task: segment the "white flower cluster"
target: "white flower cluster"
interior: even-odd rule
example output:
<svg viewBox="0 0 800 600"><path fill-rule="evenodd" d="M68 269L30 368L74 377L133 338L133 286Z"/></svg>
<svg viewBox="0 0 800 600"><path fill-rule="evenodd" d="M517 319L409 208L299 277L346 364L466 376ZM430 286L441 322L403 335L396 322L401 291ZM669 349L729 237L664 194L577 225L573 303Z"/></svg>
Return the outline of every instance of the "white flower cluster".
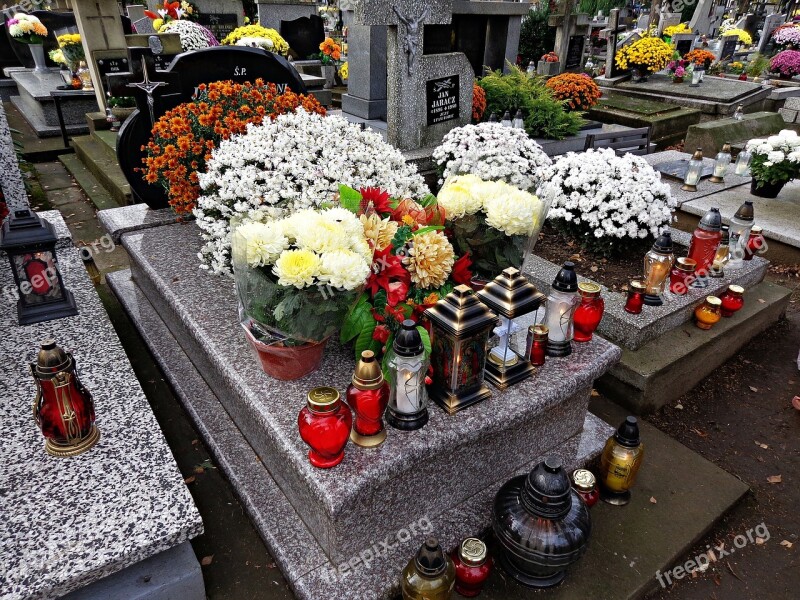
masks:
<svg viewBox="0 0 800 600"><path fill-rule="evenodd" d="M274 51L274 41L268 38L254 37L243 37L237 41L235 45L238 46L261 48L268 51Z"/></svg>
<svg viewBox="0 0 800 600"><path fill-rule="evenodd" d="M501 180L520 189L535 192L542 181L542 172L553 163L539 144L529 137L523 129L505 127L498 123L483 123L478 125L468 125L451 130L445 137L442 143L433 153L433 157L443 172L443 180L453 175L473 174L485 180Z"/></svg>
<svg viewBox="0 0 800 600"><path fill-rule="evenodd" d="M47 36L47 30L40 20L36 16L23 13L17 13L6 23L9 33L12 37L19 38L31 35Z"/></svg>
<svg viewBox="0 0 800 600"><path fill-rule="evenodd" d="M361 221L351 212L341 208L334 208L324 211L302 210L285 219L267 223L251 222L240 225L233 234L233 258L236 265L245 264L250 267L272 267L271 271L278 279L279 285L301 289L316 285L329 285L338 289L350 291L362 286L369 276L373 252L366 239Z"/></svg>
<svg viewBox="0 0 800 600"><path fill-rule="evenodd" d="M194 212L206 243L199 254L204 267L216 273L229 272L230 222L255 221L266 222L303 209L318 207L333 200L341 184L358 189L362 187L380 187L395 197L423 197L430 192L415 168L406 163L400 151L385 143L379 134L362 129L339 117L324 117L299 109L294 113L279 116L274 122L268 121L259 126L249 125L246 133L222 142L207 164L207 172L198 176L202 193Z"/></svg>
<svg viewBox="0 0 800 600"><path fill-rule="evenodd" d="M438 204L445 209L446 219L451 221L481 212L485 214L487 225L503 232L508 236L519 235L531 235L544 217L545 205L537 196L501 181L485 181L474 175L451 176L442 188L438 197Z"/></svg>
<svg viewBox="0 0 800 600"><path fill-rule="evenodd" d="M212 34L201 25L188 20L171 20L163 25L158 32L163 33L177 33L180 38L182 49L185 52L207 48L213 45L208 37Z"/></svg>
<svg viewBox="0 0 800 600"><path fill-rule="evenodd" d="M628 153L620 157L611 149L597 149L578 154L571 152L558 159L551 169L547 181L542 188L542 194L553 202L549 218L585 224L596 238L608 237L642 239L650 235L655 236L672 220L672 213L677 204L671 194L669 186L661 181L660 176L643 158Z"/></svg>
<svg viewBox="0 0 800 600"><path fill-rule="evenodd" d="M761 155L766 159L763 165L769 167L787 161L794 163L800 162L800 137L794 130L782 130L777 134L764 139L753 139L748 142L746 148L755 155Z"/></svg>

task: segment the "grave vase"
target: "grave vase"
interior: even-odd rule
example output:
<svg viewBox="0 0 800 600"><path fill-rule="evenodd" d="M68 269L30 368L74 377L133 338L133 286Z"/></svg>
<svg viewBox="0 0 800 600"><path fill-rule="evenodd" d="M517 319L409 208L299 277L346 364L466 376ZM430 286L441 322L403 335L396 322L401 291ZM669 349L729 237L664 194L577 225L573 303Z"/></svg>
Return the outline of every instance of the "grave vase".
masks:
<svg viewBox="0 0 800 600"><path fill-rule="evenodd" d="M754 177L751 181L751 194L759 197L770 198L776 198L780 193L786 182L780 182L772 184L764 181L761 186L757 188L758 181Z"/></svg>
<svg viewBox="0 0 800 600"><path fill-rule="evenodd" d="M257 340L249 330L245 327L245 333L259 363L266 374L276 379L286 381L299 379L316 370L321 363L328 338L316 343L308 343L296 346L286 346L279 343L269 344Z"/></svg>
<svg viewBox="0 0 800 600"><path fill-rule="evenodd" d="M45 73L50 72L50 68L47 67L43 44L28 44L29 48L31 52L35 65L34 73Z"/></svg>
<svg viewBox="0 0 800 600"><path fill-rule="evenodd" d="M679 84L684 82L684 77L682 76L673 76L673 83Z"/></svg>
<svg viewBox="0 0 800 600"><path fill-rule="evenodd" d="M322 77L326 79L324 86L325 89L331 89L335 86L336 70L336 65L332 64L328 65L323 64L321 67L321 71Z"/></svg>

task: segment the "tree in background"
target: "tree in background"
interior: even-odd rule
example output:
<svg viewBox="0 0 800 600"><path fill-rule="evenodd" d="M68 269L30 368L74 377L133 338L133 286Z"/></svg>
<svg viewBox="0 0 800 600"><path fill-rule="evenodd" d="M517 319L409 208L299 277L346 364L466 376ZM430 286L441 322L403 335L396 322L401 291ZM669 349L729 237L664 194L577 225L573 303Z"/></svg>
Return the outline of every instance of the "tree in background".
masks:
<svg viewBox="0 0 800 600"><path fill-rule="evenodd" d="M548 26L548 19L551 13L549 3L543 0L539 4L531 8L528 14L523 20L520 33L519 56L522 65L526 65L531 61L537 62L545 53L553 50L555 39L555 28Z"/></svg>

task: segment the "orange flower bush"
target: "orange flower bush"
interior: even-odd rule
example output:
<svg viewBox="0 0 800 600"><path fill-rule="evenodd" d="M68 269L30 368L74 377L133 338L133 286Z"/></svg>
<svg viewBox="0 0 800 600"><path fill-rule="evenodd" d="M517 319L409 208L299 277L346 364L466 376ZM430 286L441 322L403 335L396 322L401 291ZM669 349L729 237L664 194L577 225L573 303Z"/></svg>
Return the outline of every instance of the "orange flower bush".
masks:
<svg viewBox="0 0 800 600"><path fill-rule="evenodd" d="M292 112L300 106L310 113L325 114L325 110L314 97L296 94L288 90L280 95L274 83L266 84L259 78L255 83L223 81L200 85L195 99L180 105L164 114L155 124L152 137L146 148L148 154L144 159L144 178L148 183L161 185L167 190L170 204L177 213L191 213L200 194L197 172L205 169L206 162L220 142L245 131L248 123L260 124L267 118L274 120L278 115Z"/></svg>
<svg viewBox="0 0 800 600"><path fill-rule="evenodd" d="M707 67L716 60L716 56L711 52L701 48L697 48L687 53L684 57L685 60L693 62L696 66L702 66Z"/></svg>
<svg viewBox="0 0 800 600"><path fill-rule="evenodd" d="M487 104L486 98L486 94L483 88L476 83L474 83L473 87L472 118L473 122L480 122L485 112Z"/></svg>
<svg viewBox="0 0 800 600"><path fill-rule="evenodd" d="M587 110L596 104L601 96L601 92L598 86L591 77L585 74L564 73L551 78L547 81L546 86L552 90L555 98L565 102L566 106L569 110Z"/></svg>
<svg viewBox="0 0 800 600"><path fill-rule="evenodd" d="M328 37L319 46L320 51L319 58L322 60L323 64L328 64L337 61L341 59L341 46L335 42L332 38Z"/></svg>

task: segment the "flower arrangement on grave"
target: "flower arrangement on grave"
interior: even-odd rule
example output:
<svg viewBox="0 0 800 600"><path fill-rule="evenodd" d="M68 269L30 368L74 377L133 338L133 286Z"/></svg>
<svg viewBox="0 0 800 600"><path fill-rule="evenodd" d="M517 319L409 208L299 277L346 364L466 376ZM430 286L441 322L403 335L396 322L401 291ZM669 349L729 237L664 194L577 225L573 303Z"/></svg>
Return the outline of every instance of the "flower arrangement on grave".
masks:
<svg viewBox="0 0 800 600"><path fill-rule="evenodd" d="M741 74L744 70L745 66L741 61L733 61L726 66L730 72L737 75Z"/></svg>
<svg viewBox="0 0 800 600"><path fill-rule="evenodd" d="M556 228L575 239L589 250L607 256L618 256L628 252L638 252L650 245L661 230L671 222L676 203L667 184L662 182L658 173L641 157L630 154L618 157L613 149L603 148L578 154L571 152L559 158L549 172L548 180L542 187L540 195L553 204L548 217Z"/></svg>
<svg viewBox="0 0 800 600"><path fill-rule="evenodd" d="M338 71L340 77L343 81L347 81L349 78L349 61L345 61L340 67Z"/></svg>
<svg viewBox="0 0 800 600"><path fill-rule="evenodd" d="M232 234L232 263L240 309L240 320L267 373L280 379L295 379L316 368L317 361L308 361L307 350L321 358L321 348L330 336L338 331L370 275L373 254L365 236L363 224L354 214L344 208L332 208L327 210L301 210L285 218L265 223L248 221L236 227Z"/></svg>
<svg viewBox="0 0 800 600"><path fill-rule="evenodd" d="M598 86L588 74L564 73L547 80L546 86L552 90L555 98L565 102L565 106L570 110L588 110L598 102L602 94Z"/></svg>
<svg viewBox="0 0 800 600"><path fill-rule="evenodd" d="M219 46L219 43L211 31L204 26L189 20L183 19L181 20L173 20L166 23L158 29L158 33L177 33L180 37L182 49L185 52L211 47Z"/></svg>
<svg viewBox="0 0 800 600"><path fill-rule="evenodd" d="M57 36L57 42L62 53L64 59L63 63L67 65L72 71L76 71L80 62L85 60L85 54L80 34L76 33L69 33Z"/></svg>
<svg viewBox="0 0 800 600"><path fill-rule="evenodd" d="M364 130L340 117L322 115L299 109L294 112L281 115L270 124L249 126L244 134L222 141L206 164L206 173L198 175L201 192L194 214L206 242L199 254L203 266L215 273L229 273L229 244L230 222L246 218L266 222L306 208L314 208L333 200L341 184L356 188L381 186L394 198L423 197L430 192L415 167L408 164L400 151L386 143L378 133Z"/></svg>
<svg viewBox="0 0 800 600"><path fill-rule="evenodd" d="M503 181L486 181L475 175L460 175L449 177L440 191L437 202L444 210L455 249L460 254L469 256L477 276L484 280L491 280L508 267L520 268L531 239L538 236L549 209L549 204L530 192L522 190Z"/></svg>
<svg viewBox="0 0 800 600"><path fill-rule="evenodd" d="M782 130L777 134L764 139L754 139L749 141L746 146L746 150L752 153L750 165L750 170L754 183L754 188L758 189L767 186L780 186L800 176L800 138L797 133L791 130Z"/></svg>
<svg viewBox="0 0 800 600"><path fill-rule="evenodd" d="M378 356L384 355L384 348L389 348L403 321L407 319L419 322L423 312L449 293L458 284L467 284L471 281L470 260L468 256L457 257L453 247L443 231L445 213L431 194L418 201L410 198L397 199L390 197L389 193L379 188L363 188L359 191L342 185L340 192L340 203L359 216L374 257L365 290L343 324L340 337L343 344L353 342L357 359L363 350L372 350ZM420 333L429 352L430 344L427 330L420 328Z"/></svg>
<svg viewBox="0 0 800 600"><path fill-rule="evenodd" d="M677 34L691 34L692 32L691 28L689 27L687 23L679 23L679 24L666 27L663 31L663 35L670 38Z"/></svg>
<svg viewBox="0 0 800 600"><path fill-rule="evenodd" d="M479 84L485 92L487 101L486 114L494 114L502 115L507 111L514 115L518 110L522 110L525 131L533 138L560 139L576 134L584 121L578 113L566 111L564 103L555 98L551 89L546 86L544 77L530 76L518 67L510 64L508 73L504 74L500 71L490 72L479 80Z"/></svg>
<svg viewBox="0 0 800 600"><path fill-rule="evenodd" d="M332 65L341 59L341 46L335 42L332 38L328 37L319 46L320 53L311 55L309 58L314 59L319 59L323 65Z"/></svg>
<svg viewBox="0 0 800 600"><path fill-rule="evenodd" d="M434 151L432 155L440 175L440 184L452 176L470 174L485 180L503 181L520 189L535 192L543 180L542 175L552 164L550 157L542 150L541 146L527 135L524 130L505 127L498 123L482 123L477 125L468 125L452 129Z"/></svg>
<svg viewBox="0 0 800 600"><path fill-rule="evenodd" d="M692 62L696 67L703 67L708 70L711 65L716 59L716 55L710 51L700 48L695 48L683 56L684 60Z"/></svg>
<svg viewBox="0 0 800 600"><path fill-rule="evenodd" d="M162 26L168 23L193 16L195 19L199 11L191 3L178 1L172 2L165 0L155 11L145 10L144 14L152 20L152 24L155 30L159 31Z"/></svg>
<svg viewBox="0 0 800 600"><path fill-rule="evenodd" d="M54 63L62 65L66 67L69 66L63 52L61 48L57 48L49 51L48 56Z"/></svg>
<svg viewBox="0 0 800 600"><path fill-rule="evenodd" d="M279 33L274 29L262 27L258 24L239 26L221 40L221 45L253 45L253 43L271 52L284 56L288 55L289 45ZM245 37L249 43L241 43Z"/></svg>
<svg viewBox="0 0 800 600"><path fill-rule="evenodd" d="M785 24L778 27L772 32L772 38L775 44L784 48L785 49L800 47L800 27L796 24L792 23L790 24Z"/></svg>
<svg viewBox="0 0 800 600"><path fill-rule="evenodd" d="M541 56L540 60L544 62L551 63L555 63L559 62L559 56L553 51L551 51Z"/></svg>
<svg viewBox="0 0 800 600"><path fill-rule="evenodd" d="M485 113L487 104L485 91L476 82L473 85L472 114L472 119L473 123L479 123Z"/></svg>
<svg viewBox="0 0 800 600"><path fill-rule="evenodd" d="M688 75L690 77L694 69L694 64L690 61L678 58L673 58L673 60L669 62L666 68L667 70L673 78L673 82L678 83L683 82L683 78ZM676 51L675 56L680 56Z"/></svg>
<svg viewBox="0 0 800 600"><path fill-rule="evenodd" d="M719 28L720 36L735 28L734 27L735 19L734 19L728 15L724 15L723 20Z"/></svg>
<svg viewBox="0 0 800 600"><path fill-rule="evenodd" d="M752 43L752 38L750 34L746 31L742 29L735 28L731 28L723 33L721 33L722 37L737 36L739 41L745 46L750 46Z"/></svg>
<svg viewBox="0 0 800 600"><path fill-rule="evenodd" d="M775 55L771 60L769 66L770 72L777 73L782 77L786 78L790 78L796 75L800 74L800 51L794 50L784 50Z"/></svg>
<svg viewBox="0 0 800 600"><path fill-rule="evenodd" d="M747 75L754 78L762 76L769 66L770 60L768 57L760 53L755 53L751 58L745 69Z"/></svg>
<svg viewBox="0 0 800 600"><path fill-rule="evenodd" d="M21 13L17 13L10 19L6 21L6 26L10 35L15 41L32 45L39 45L43 43L48 34L48 30L36 16Z"/></svg>
<svg viewBox="0 0 800 600"><path fill-rule="evenodd" d="M659 38L655 37L644 37L617 51L615 58L616 66L622 70L637 68L643 73L654 73L663 69L669 62L673 54L671 46Z"/></svg>
<svg viewBox="0 0 800 600"><path fill-rule="evenodd" d="M190 213L195 207L200 192L198 173L204 171L213 150L232 135L244 133L250 123L257 124L302 107L309 112L325 114L325 110L313 96L297 95L290 91L279 94L274 84L266 84L259 78L255 83L224 81L200 85L196 98L169 111L159 118L153 129L153 135L147 146L147 155L143 160L145 181L163 186L167 192L170 204L178 214Z"/></svg>

